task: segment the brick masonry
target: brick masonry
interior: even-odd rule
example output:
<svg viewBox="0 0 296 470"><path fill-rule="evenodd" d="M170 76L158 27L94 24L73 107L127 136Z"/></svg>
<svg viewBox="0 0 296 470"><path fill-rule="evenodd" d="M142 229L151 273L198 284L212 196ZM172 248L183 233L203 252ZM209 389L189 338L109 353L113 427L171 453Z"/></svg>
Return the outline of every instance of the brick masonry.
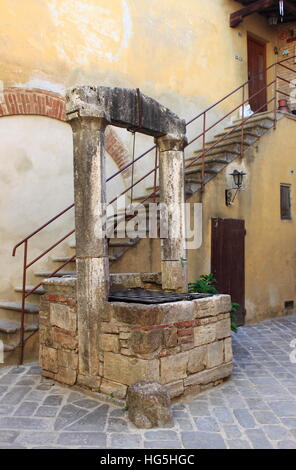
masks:
<svg viewBox="0 0 296 470"><path fill-rule="evenodd" d="M98 342L100 365L98 376L84 376L78 373L78 345L77 318L75 291L76 280L72 278L53 278L45 282L46 293L41 299L40 324L40 363L44 376L69 385L77 384L119 399L125 399L128 386L140 380L151 380L159 382L167 388L172 398L202 391L212 386L219 384L232 373L232 355L230 321L230 296L222 295L196 300L157 305L148 305L117 303L106 303L105 321L101 321L98 336Z"/></svg>
<svg viewBox="0 0 296 470"><path fill-rule="evenodd" d="M63 96L49 91L39 89L7 88L1 93L0 100L0 117L22 115L34 115L43 116L64 121L66 120L65 100ZM121 141L116 133L111 127L107 127L106 132L105 146L106 150L121 170L130 160L129 155L129 151ZM129 170L123 172L123 178L129 178Z"/></svg>

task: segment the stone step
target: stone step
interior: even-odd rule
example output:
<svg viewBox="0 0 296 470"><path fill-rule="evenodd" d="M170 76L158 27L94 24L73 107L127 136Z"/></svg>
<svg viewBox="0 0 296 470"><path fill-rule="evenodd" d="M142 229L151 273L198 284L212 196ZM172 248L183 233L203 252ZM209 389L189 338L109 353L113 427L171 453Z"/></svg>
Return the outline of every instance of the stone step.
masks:
<svg viewBox="0 0 296 470"><path fill-rule="evenodd" d="M21 302L0 302L0 309L7 310L9 310L21 312L22 310L22 306ZM29 304L27 303L25 307L25 313L34 314L34 315L39 313L39 306L34 304Z"/></svg>
<svg viewBox="0 0 296 470"><path fill-rule="evenodd" d="M42 295L46 292L45 291L43 287L39 287L30 295ZM26 293L30 292L35 286L31 285L26 285L25 290ZM23 292L23 288L21 286L17 286L15 289L15 292L19 292L21 293Z"/></svg>
<svg viewBox="0 0 296 470"><path fill-rule="evenodd" d="M61 271L57 272L54 276L50 276L52 275L52 271L44 271L40 272L35 272L34 275L42 278L53 277L57 277L68 276L72 277L72 276L76 275L76 271Z"/></svg>
<svg viewBox="0 0 296 470"><path fill-rule="evenodd" d="M19 343L21 323L12 321L4 320L0 320L0 340L5 344L9 346L14 346ZM38 331L39 327L36 323L31 325L25 323L24 328L25 333L32 333Z"/></svg>

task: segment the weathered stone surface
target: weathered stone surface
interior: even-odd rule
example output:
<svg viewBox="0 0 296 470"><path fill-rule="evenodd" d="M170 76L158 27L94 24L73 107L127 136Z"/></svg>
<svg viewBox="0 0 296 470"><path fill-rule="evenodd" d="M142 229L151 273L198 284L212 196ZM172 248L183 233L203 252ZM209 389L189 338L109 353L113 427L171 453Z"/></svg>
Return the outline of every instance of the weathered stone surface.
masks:
<svg viewBox="0 0 296 470"><path fill-rule="evenodd" d="M207 367L210 368L215 367L223 363L224 357L224 342L221 340L208 345L207 348Z"/></svg>
<svg viewBox="0 0 296 470"><path fill-rule="evenodd" d="M69 368L75 370L79 369L78 368L78 354L73 352L62 350L58 350L58 356L57 354L58 359L58 363L59 367L62 367L67 369Z"/></svg>
<svg viewBox="0 0 296 470"><path fill-rule="evenodd" d="M78 340L77 336L73 335L66 331L64 331L58 328L54 328L52 329L52 333L53 345L57 348L59 348L69 350L76 350L78 347Z"/></svg>
<svg viewBox="0 0 296 470"><path fill-rule="evenodd" d="M195 318L203 318L209 316L215 316L222 313L226 313L230 312L231 306L231 299L229 295L216 295L209 298L201 299L193 301L195 308Z"/></svg>
<svg viewBox="0 0 296 470"><path fill-rule="evenodd" d="M130 288L147 288L147 284L149 287L149 289L153 287L154 289L159 290L161 287L161 273L110 273L110 288L113 290L120 290Z"/></svg>
<svg viewBox="0 0 296 470"><path fill-rule="evenodd" d="M164 345L169 348L175 347L177 345L178 341L177 328L173 327L171 328L165 328L164 333Z"/></svg>
<svg viewBox="0 0 296 470"><path fill-rule="evenodd" d="M50 322L52 326L56 326L63 329L75 332L77 327L77 313L68 306L63 304L55 303L50 303Z"/></svg>
<svg viewBox="0 0 296 470"><path fill-rule="evenodd" d="M121 127L132 129L134 128L139 132L147 134L156 137L168 134L173 134L179 139L183 138L186 132L185 121L181 119L169 110L153 99L134 89L112 87L94 86L81 86L67 90L66 97L66 110L70 120L77 115L102 118L111 124L115 123ZM142 112L141 122L139 122L139 106L141 106Z"/></svg>
<svg viewBox="0 0 296 470"><path fill-rule="evenodd" d="M119 339L118 335L114 334L100 334L99 337L99 348L104 351L109 351L117 353L120 349Z"/></svg>
<svg viewBox="0 0 296 470"><path fill-rule="evenodd" d="M157 381L159 380L159 359L146 360L124 356L110 352L106 352L104 356L105 359L104 364L104 377L113 381L117 381L123 384L130 385L141 380L147 380L151 379Z"/></svg>
<svg viewBox="0 0 296 470"><path fill-rule="evenodd" d="M176 380L184 378L187 376L187 367L189 355L189 352L183 352L175 355L168 356L160 359L160 367L161 383L163 384L176 381Z"/></svg>
<svg viewBox="0 0 296 470"><path fill-rule="evenodd" d="M171 399L179 396L183 394L184 392L184 385L183 380L179 380L179 381L169 383L164 385Z"/></svg>
<svg viewBox="0 0 296 470"><path fill-rule="evenodd" d="M230 319L225 319L218 321L216 324L216 337L217 339L221 339L229 337L231 333Z"/></svg>
<svg viewBox="0 0 296 470"><path fill-rule="evenodd" d="M88 376L80 374L79 374L77 378L77 383L88 388L89 388L94 391L98 391L100 390L101 382L101 377L92 376Z"/></svg>
<svg viewBox="0 0 296 470"><path fill-rule="evenodd" d="M198 372L202 370L206 367L207 361L207 348L205 345L193 349L189 351L189 357L187 370L189 374L192 374Z"/></svg>
<svg viewBox="0 0 296 470"><path fill-rule="evenodd" d="M159 384L154 382L147 382L141 381L136 383L128 388L127 401L129 419L138 427L148 429L154 427L173 427L173 421L170 406L170 399L167 390Z"/></svg>
<svg viewBox="0 0 296 470"><path fill-rule="evenodd" d="M212 343L216 338L216 325L215 323L211 323L211 324L199 326L194 328L194 345L196 346L200 346L205 344Z"/></svg>
<svg viewBox="0 0 296 470"><path fill-rule="evenodd" d="M40 364L41 368L51 372L54 373L58 372L58 363L57 350L52 348L41 345L40 348Z"/></svg>
<svg viewBox="0 0 296 470"><path fill-rule="evenodd" d="M133 352L137 354L148 354L154 352L160 348L162 344L163 337L163 333L162 329L158 328L157 329L147 330L149 331L141 330L135 330L131 333L129 341L129 345Z"/></svg>
<svg viewBox="0 0 296 470"><path fill-rule="evenodd" d="M76 383L77 375L77 368L76 370L65 367L59 367L58 373L55 376L55 380L68 385L73 385Z"/></svg>
<svg viewBox="0 0 296 470"><path fill-rule="evenodd" d="M232 341L231 336L230 338L226 338L224 341L224 360L225 362L229 362L232 361L233 357L232 346Z"/></svg>
<svg viewBox="0 0 296 470"><path fill-rule="evenodd" d="M191 375L184 379L184 385L185 387L198 384L198 385L211 383L216 381L227 377L231 375L232 369L233 367L231 363L230 364L226 364L222 366L216 367L212 369L202 371Z"/></svg>
<svg viewBox="0 0 296 470"><path fill-rule="evenodd" d="M117 382L111 381L103 378L101 384L100 391L101 393L105 393L107 395L114 396L115 398L124 399L126 396L127 390L127 386L119 383Z"/></svg>
<svg viewBox="0 0 296 470"><path fill-rule="evenodd" d="M101 322L100 327L100 329L102 333L106 333L115 334L119 332L119 326L114 324L110 322Z"/></svg>

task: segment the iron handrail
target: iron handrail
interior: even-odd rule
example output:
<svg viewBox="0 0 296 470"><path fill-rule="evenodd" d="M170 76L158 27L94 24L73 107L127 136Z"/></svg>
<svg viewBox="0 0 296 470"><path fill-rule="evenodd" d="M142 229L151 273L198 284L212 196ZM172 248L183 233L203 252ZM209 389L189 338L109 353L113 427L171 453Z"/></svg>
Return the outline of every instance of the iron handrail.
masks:
<svg viewBox="0 0 296 470"><path fill-rule="evenodd" d="M202 159L201 172L201 188L202 192L205 182L205 156L221 142L238 129L241 128L241 153L243 152L244 124L254 115L251 115L244 119L244 105L257 95L268 89L271 85L275 84L274 95L270 100L266 102L254 112L257 112L266 107L274 100L274 113L276 116L276 97L277 93L281 93L286 96L289 95L277 89L276 82L279 79L289 83L290 82L275 73L275 78L261 89L252 95L245 99L244 94L245 87L261 73L251 77L242 84L234 89L218 101L186 122L186 127L202 117L202 126L203 130L199 135L188 142L187 147L202 137L202 148L201 155L191 161L185 168L188 168L200 159ZM15 245L11 254L15 256L17 249L24 244L23 275L22 298L22 307L20 337L20 363L23 363L24 343L25 345L24 332L24 325L25 303L27 297L32 294L42 285L43 281L34 286L30 291L26 292L26 282L27 270L34 264L76 231L72 230L28 263L28 243L30 239L74 207L74 202L31 233ZM242 107L242 120L228 132L219 139L214 142L212 146L206 148L206 137L207 133L236 111ZM207 127L206 122L207 113L218 106L230 97L236 94L242 89L243 97L243 101L229 112L213 124ZM156 195L158 188L156 185L157 173L159 166L156 153L155 164L154 168L135 182L132 179L132 184L120 194L120 196L131 190L138 184L150 175L154 173L154 191L144 198L139 205ZM157 145L151 147L106 179L107 183L129 168L134 165L153 150L157 149ZM283 64L283 63L296 57L296 55L276 62L265 68L265 74L274 67L275 71L278 65L294 73L296 71ZM75 259L75 254L45 278L49 278L58 273L62 268ZM118 196L108 203L112 204Z"/></svg>

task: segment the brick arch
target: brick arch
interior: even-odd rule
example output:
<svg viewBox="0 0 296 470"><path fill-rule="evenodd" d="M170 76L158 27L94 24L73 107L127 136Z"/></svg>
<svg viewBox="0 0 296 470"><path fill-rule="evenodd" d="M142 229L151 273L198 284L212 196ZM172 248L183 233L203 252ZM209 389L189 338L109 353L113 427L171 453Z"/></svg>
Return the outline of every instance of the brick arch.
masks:
<svg viewBox="0 0 296 470"><path fill-rule="evenodd" d="M60 95L53 92L37 89L7 88L2 91L0 89L0 117L19 115L34 115L43 116L65 121L66 117L65 104L65 99ZM124 167L130 160L128 150L111 127L107 127L106 136L106 150L111 157L120 169ZM123 172L123 177L128 177L129 171Z"/></svg>

